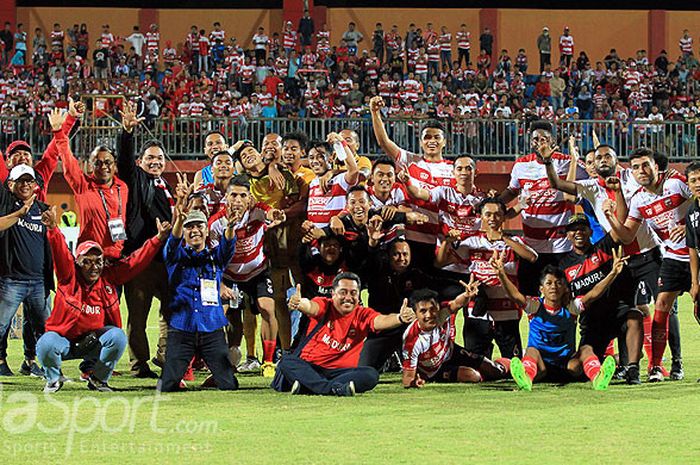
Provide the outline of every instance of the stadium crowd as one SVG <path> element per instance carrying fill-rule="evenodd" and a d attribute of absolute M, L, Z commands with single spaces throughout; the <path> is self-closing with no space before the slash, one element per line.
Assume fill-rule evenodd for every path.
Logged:
<path fill-rule="evenodd" d="M 400 363 L 405 388 L 420 388 L 427 382 L 477 382 L 512 377 L 519 389 L 531 390 L 534 381 L 590 381 L 593 389 L 605 390 L 614 376 L 639 385 L 642 348 L 646 349 L 648 382 L 684 378 L 675 300 L 684 291 L 696 299 L 700 288 L 697 244 L 700 184 L 700 163 L 690 163 L 683 174 L 669 168 L 664 156 L 642 147 L 628 154 L 630 165 L 623 168 L 611 146 L 600 144 L 579 159 L 573 143 L 565 155 L 556 146 L 550 123 L 540 119 L 529 124 L 531 152 L 516 160 L 507 189 L 483 193 L 475 183 L 476 161 L 463 153 L 449 159 L 444 152 L 448 135 L 439 121 L 428 122 L 419 133 L 421 154 L 407 152 L 388 137 L 383 116 L 388 102 L 378 95 L 368 102 L 376 141 L 386 154 L 373 162 L 360 155 L 359 139 L 353 130 L 329 133 L 325 141 L 308 141 L 305 133 L 267 134 L 260 148 L 247 140 L 232 141 L 216 130 L 206 135 L 204 154 L 210 162 L 193 177 L 180 172 L 172 185 L 163 177 L 166 153 L 157 139 L 135 148 L 134 136 L 146 123 L 133 102 L 121 109 L 116 149 L 98 145 L 82 166 L 71 151 L 68 136 L 85 114 L 85 104 L 70 100 L 67 111 L 53 107 L 47 116 L 53 139 L 37 162 L 28 143 L 18 140 L 5 148 L 0 193 L 0 330 L 6 333 L 20 302 L 25 308 L 23 374 L 46 377 L 45 392 L 57 392 L 67 380 L 61 369 L 63 360 L 80 359 L 81 376 L 90 390 L 111 391 L 110 376 L 127 347 L 132 376 L 157 379 L 158 390 L 181 391 L 195 368 L 211 372 L 203 386 L 229 390 L 239 387 L 235 372 L 260 372 L 280 392 L 349 396 L 375 388 L 381 371 Z M 68 249 L 55 207 L 45 203 L 58 160 L 79 207 L 80 232 L 74 254 Z M 154 358 L 145 330 L 153 298 L 160 300 L 160 333 Z M 519 214 L 522 220 L 522 236 L 505 233 L 504 221 Z M 6 336 L 0 347 L 0 375 L 10 375 Z M 455 343 L 455 316 L 464 312 L 463 348 Z M 530 326 L 527 344 L 522 345 L 519 321 L 527 313 Z M 662 364 L 668 340 L 672 356 L 670 373 Z M 127 325 L 121 324 L 120 296 L 126 300 Z M 502 356 L 493 359 L 494 341 Z M 255 338 L 260 315 L 260 346 Z M 245 338 L 246 359 L 240 349 Z"/>
<path fill-rule="evenodd" d="M 37 28 L 31 38 L 20 23 L 13 32 L 8 22 L 0 33 L 3 67 L 0 83 L 0 116 L 46 116 L 54 107 L 67 108 L 67 96 L 82 94 L 130 95 L 144 102 L 140 113 L 148 118 L 205 117 L 369 117 L 369 99 L 379 94 L 388 102 L 382 110 L 385 117 L 402 119 L 429 118 L 458 121 L 476 118 L 571 120 L 614 120 L 625 133 L 631 121 L 649 121 L 651 131 L 661 130 L 654 122 L 682 121 L 692 125 L 692 135 L 700 118 L 699 90 L 700 72 L 692 38 L 686 30 L 679 40 L 679 49 L 650 58 L 645 50 L 639 50 L 634 57 L 620 57 L 613 48 L 605 57 L 589 58 L 586 52 L 575 48 L 573 32 L 567 27 L 557 39 L 546 26 L 531 45 L 517 50 L 493 50 L 493 36 L 487 27 L 476 40 L 464 24 L 458 31 L 411 23 L 405 31 L 377 23 L 371 37 L 364 37 L 351 22 L 345 32 L 327 30 L 326 24 L 316 29 L 307 11 L 296 28 L 288 21 L 282 30 L 270 33 L 260 26 L 254 36 L 243 41 L 217 23 L 211 26 L 193 25 L 180 44 L 161 40 L 158 25 L 153 23 L 145 34 L 136 25 L 129 37 L 116 37 L 106 23 L 100 31 L 89 31 L 84 23 L 67 29 L 56 23 L 50 32 Z M 108 100 L 94 101 L 94 111 L 117 117 L 122 105 Z M 558 48 L 562 60 L 552 64 L 552 50 Z M 3 131 L 18 131 L 9 123 Z M 240 42 L 251 43 L 245 50 Z M 454 131 L 466 130 L 461 124 Z"/>

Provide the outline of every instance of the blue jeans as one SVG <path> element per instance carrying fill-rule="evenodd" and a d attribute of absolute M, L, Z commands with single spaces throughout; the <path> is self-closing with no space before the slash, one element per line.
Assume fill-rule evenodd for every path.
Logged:
<path fill-rule="evenodd" d="M 329 395 L 333 393 L 334 389 L 341 389 L 351 381 L 355 383 L 356 392 L 361 393 L 371 390 L 378 384 L 379 375 L 376 369 L 368 366 L 361 366 L 356 368 L 334 369 L 326 369 L 312 364 L 296 356 L 289 354 L 285 354 L 277 365 L 277 370 L 281 370 L 286 381 L 283 389 L 290 390 L 292 382 L 297 381 L 301 384 L 303 393 L 312 394 Z"/>
<path fill-rule="evenodd" d="M 24 302 L 24 318 L 29 321 L 36 340 L 44 333 L 44 326 L 49 313 L 48 299 L 45 292 L 44 279 L 16 279 L 3 276 L 0 280 L 0 335 L 5 335 L 20 304 Z M 0 352 L 0 358 L 5 358 L 6 354 Z"/>
<path fill-rule="evenodd" d="M 127 337 L 122 329 L 112 326 L 107 326 L 97 331 L 99 338 L 99 343 L 90 353 L 81 356 L 71 353 L 71 344 L 68 339 L 53 331 L 46 332 L 37 342 L 37 357 L 45 372 L 47 383 L 57 382 L 59 378 L 62 361 L 79 358 L 96 360 L 94 364 L 94 376 L 101 381 L 106 382 L 108 381 L 118 361 L 124 352 L 127 344 Z"/>

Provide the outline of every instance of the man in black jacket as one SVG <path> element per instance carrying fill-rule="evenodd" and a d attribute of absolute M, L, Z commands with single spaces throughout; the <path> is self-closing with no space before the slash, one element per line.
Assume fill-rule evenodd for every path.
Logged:
<path fill-rule="evenodd" d="M 157 233 L 157 219 L 167 222 L 171 221 L 174 199 L 171 188 L 162 176 L 165 166 L 165 157 L 163 146 L 156 140 L 146 142 L 139 157 L 135 159 L 134 137 L 133 130 L 144 118 L 137 118 L 136 105 L 128 104 L 122 114 L 123 130 L 119 139 L 117 163 L 120 177 L 129 187 L 129 196 L 127 210 L 127 239 L 124 246 L 124 254 L 129 254 L 141 247 L 146 241 Z M 167 325 L 162 315 L 162 309 L 167 308 L 168 296 L 167 273 L 162 258 L 162 254 L 158 254 L 146 270 L 135 279 L 125 284 L 124 288 L 125 298 L 128 308 L 127 333 L 128 337 L 131 372 L 136 377 L 157 377 L 148 366 L 150 354 L 146 330 L 148 315 L 153 298 L 159 299 L 161 306 L 160 333 L 157 352 L 154 362 L 159 365 L 164 362 Z"/>
<path fill-rule="evenodd" d="M 34 168 L 21 164 L 14 167 L 8 176 L 7 187 L 0 185 L 0 216 L 12 215 L 11 224 L 5 224 L 4 230 L 0 231 L 0 334 L 5 334 L 20 304 L 24 303 L 24 317 L 30 319 L 37 340 L 43 334 L 45 321 L 49 313 L 48 293 L 54 289 L 52 255 L 46 236 L 46 229 L 41 222 L 41 214 L 49 207 L 45 204 L 34 200 L 37 180 Z M 0 361 L 0 373 L 12 374 L 4 357 Z M 31 369 L 36 363 L 33 357 L 26 355 L 25 364 Z"/>
<path fill-rule="evenodd" d="M 312 43 L 312 38 L 314 31 L 314 23 L 309 13 L 309 10 L 304 10 L 304 14 L 299 22 L 298 31 L 301 37 L 301 44 L 302 48 L 306 46 L 310 46 Z"/>

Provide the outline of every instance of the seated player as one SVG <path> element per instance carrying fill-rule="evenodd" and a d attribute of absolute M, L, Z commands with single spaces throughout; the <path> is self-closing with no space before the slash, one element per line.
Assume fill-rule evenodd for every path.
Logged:
<path fill-rule="evenodd" d="M 500 378 L 507 374 L 507 358 L 504 363 L 494 362 L 482 356 L 474 354 L 455 344 L 454 340 L 456 332 L 455 318 L 458 311 L 468 305 L 470 299 L 477 295 L 479 283 L 472 276 L 470 282 L 466 284 L 461 282 L 466 290 L 441 308 L 436 292 L 425 288 L 414 291 L 411 297 L 412 306 L 416 315 L 416 320 L 408 326 L 403 337 L 403 374 L 402 381 L 405 388 L 422 388 L 426 381 L 471 383 Z"/>
<path fill-rule="evenodd" d="M 540 277 L 540 291 L 543 297 L 527 297 L 522 294 L 507 276 L 502 259 L 496 251 L 491 260 L 491 266 L 497 271 L 499 279 L 507 293 L 530 317 L 530 329 L 527 347 L 523 359 L 513 358 L 510 365 L 511 375 L 520 389 L 530 391 L 534 381 L 551 380 L 561 382 L 573 381 L 581 377 L 582 372 L 590 379 L 595 390 L 605 390 L 614 374 L 616 366 L 615 359 L 611 356 L 606 357 L 602 365 L 590 345 L 582 345 L 576 352 L 576 316 L 587 309 L 590 304 L 601 296 L 623 269 L 626 260 L 620 250 L 614 252 L 613 265 L 609 274 L 585 295 L 573 298 L 563 271 L 551 265 L 545 266 Z"/>

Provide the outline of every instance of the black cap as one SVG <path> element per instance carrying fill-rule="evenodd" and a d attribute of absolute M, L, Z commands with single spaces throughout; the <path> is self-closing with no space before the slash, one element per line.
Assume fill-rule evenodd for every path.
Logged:
<path fill-rule="evenodd" d="M 590 228 L 590 222 L 585 214 L 581 213 L 578 213 L 573 215 L 569 218 L 566 226 L 566 230 L 569 231 L 575 229 L 579 225 L 583 225 Z"/>

